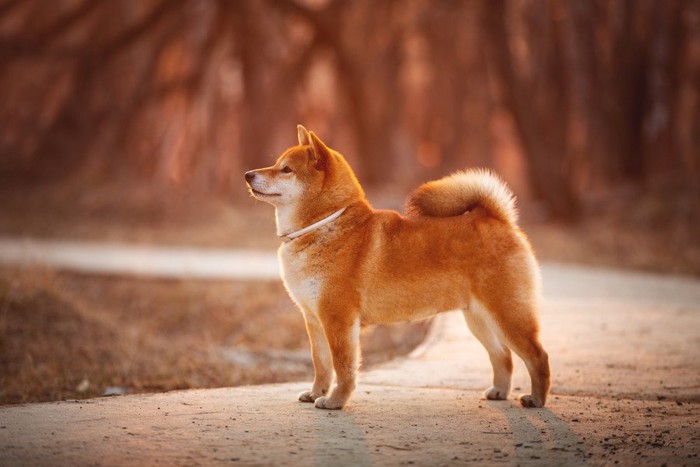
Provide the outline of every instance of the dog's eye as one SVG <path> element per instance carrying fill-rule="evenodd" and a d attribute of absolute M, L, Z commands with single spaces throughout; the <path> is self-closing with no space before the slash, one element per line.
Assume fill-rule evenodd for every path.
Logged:
<path fill-rule="evenodd" d="M 281 172 L 286 173 L 291 173 L 292 171 L 292 169 L 288 166 L 284 166 L 281 170 Z"/>

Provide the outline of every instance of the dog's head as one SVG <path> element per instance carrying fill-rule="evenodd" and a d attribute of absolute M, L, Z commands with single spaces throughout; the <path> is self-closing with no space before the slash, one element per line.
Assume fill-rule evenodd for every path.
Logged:
<path fill-rule="evenodd" d="M 364 197 L 362 190 L 353 173 L 343 156 L 327 147 L 313 132 L 308 132 L 303 126 L 298 125 L 298 145 L 285 151 L 273 166 L 249 171 L 244 175 L 251 195 L 276 207 L 289 206 L 302 202 L 323 201 L 328 204 L 349 204 L 353 197 Z"/>

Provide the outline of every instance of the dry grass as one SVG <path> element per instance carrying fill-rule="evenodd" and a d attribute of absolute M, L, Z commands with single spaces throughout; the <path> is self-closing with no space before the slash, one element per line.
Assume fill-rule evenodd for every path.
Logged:
<path fill-rule="evenodd" d="M 0 276 L 0 403 L 34 402 L 99 396 L 110 386 L 125 387 L 131 392 L 145 392 L 189 388 L 215 387 L 310 379 L 312 372 L 303 320 L 279 283 L 171 281 L 113 277 L 96 277 L 34 269 L 16 270 L 4 269 Z M 362 341 L 366 363 L 372 365 L 408 352 L 423 339 L 428 325 L 419 323 L 412 325 L 377 327 L 363 334 Z"/>

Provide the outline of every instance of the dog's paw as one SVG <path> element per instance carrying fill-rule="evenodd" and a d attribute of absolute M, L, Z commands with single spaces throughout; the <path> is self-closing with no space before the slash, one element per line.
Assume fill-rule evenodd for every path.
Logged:
<path fill-rule="evenodd" d="M 522 395 L 518 398 L 522 406 L 528 408 L 538 408 L 544 406 L 544 402 L 541 400 L 533 396 L 534 395 Z"/>
<path fill-rule="evenodd" d="M 304 391 L 298 395 L 298 400 L 301 402 L 314 403 L 319 397 L 323 396 L 321 395 L 323 394 L 312 391 Z"/>
<path fill-rule="evenodd" d="M 343 408 L 345 402 L 335 400 L 331 397 L 320 396 L 315 401 L 315 407 L 320 409 L 333 410 L 338 410 Z"/>
<path fill-rule="evenodd" d="M 484 393 L 484 397 L 489 400 L 503 400 L 507 399 L 509 391 L 495 386 L 488 388 Z"/>

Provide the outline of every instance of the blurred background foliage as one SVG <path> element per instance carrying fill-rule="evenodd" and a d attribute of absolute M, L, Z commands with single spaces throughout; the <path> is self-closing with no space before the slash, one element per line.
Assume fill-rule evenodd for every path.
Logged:
<path fill-rule="evenodd" d="M 221 194 L 236 200 L 244 195 L 241 172 L 267 164 L 293 142 L 295 124 L 303 123 L 347 156 L 365 185 L 404 188 L 466 166 L 491 166 L 503 174 L 519 194 L 535 201 L 540 217 L 573 220 L 610 203 L 625 206 L 651 193 L 665 216 L 690 227 L 700 223 L 700 7 L 697 0 L 379 0 L 241 0 L 1 0 L 0 7 L 0 172 L 3 182 L 29 187 L 60 181 L 88 187 L 108 181 L 136 181 Z"/>

